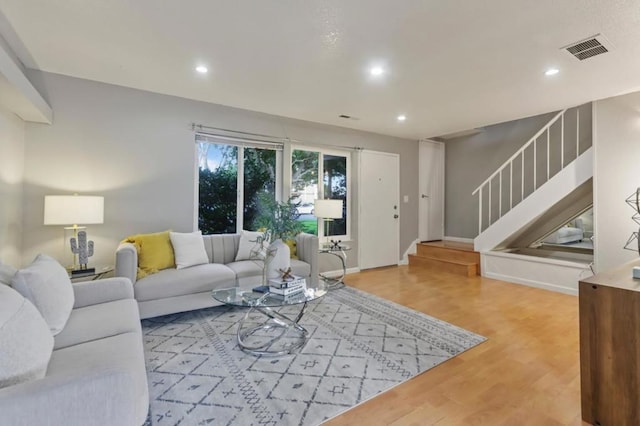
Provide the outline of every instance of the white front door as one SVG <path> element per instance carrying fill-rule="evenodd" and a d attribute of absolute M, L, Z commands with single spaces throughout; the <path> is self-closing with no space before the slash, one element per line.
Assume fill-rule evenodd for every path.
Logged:
<path fill-rule="evenodd" d="M 358 240 L 360 269 L 365 269 L 398 264 L 399 258 L 399 156 L 395 154 L 369 151 L 360 152 L 359 173 L 359 227 Z"/>
<path fill-rule="evenodd" d="M 442 240 L 444 232 L 444 143 L 429 141 L 419 141 L 419 188 L 420 192 L 419 207 L 419 241 L 429 241 Z"/>

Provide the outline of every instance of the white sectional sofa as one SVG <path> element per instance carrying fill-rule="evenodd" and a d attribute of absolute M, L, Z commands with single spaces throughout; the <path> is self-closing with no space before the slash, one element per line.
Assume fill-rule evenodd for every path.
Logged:
<path fill-rule="evenodd" d="M 4 377 L 4 382 L 0 381 L 0 425 L 22 426 L 43 425 L 85 426 L 90 425 L 142 425 L 148 414 L 149 400 L 140 319 L 131 282 L 125 278 L 108 279 L 63 285 L 72 286 L 72 309 L 61 330 L 54 333 L 41 314 L 43 308 L 30 302 L 32 294 L 24 296 L 8 285 L 0 284 L 0 377 Z"/>
<path fill-rule="evenodd" d="M 261 284 L 263 265 L 261 261 L 251 260 L 235 261 L 240 241 L 240 234 L 219 234 L 203 236 L 209 263 L 181 269 L 169 268 L 147 276 L 138 280 L 136 275 L 138 263 L 137 251 L 132 243 L 122 243 L 117 249 L 115 275 L 128 278 L 133 283 L 134 296 L 138 303 L 141 319 L 219 305 L 210 295 L 213 289 L 237 286 L 248 288 Z M 314 235 L 302 233 L 296 237 L 297 253 L 298 259 L 291 259 L 291 267 L 294 274 L 307 278 L 308 282 L 315 284 L 318 279 L 318 238 Z"/>

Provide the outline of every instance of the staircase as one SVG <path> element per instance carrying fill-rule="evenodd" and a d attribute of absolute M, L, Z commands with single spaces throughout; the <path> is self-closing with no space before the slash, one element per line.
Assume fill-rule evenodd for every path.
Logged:
<path fill-rule="evenodd" d="M 474 240 L 474 247 L 480 254 L 483 276 L 576 295 L 578 279 L 590 270 L 586 263 L 523 255 L 522 249 L 565 223 L 573 213 L 578 213 L 593 202 L 592 182 L 594 157 L 591 138 L 580 138 L 580 115 L 577 109 L 561 111 L 494 172 L 472 193 L 478 197 L 478 235 Z"/>
<path fill-rule="evenodd" d="M 475 249 L 481 252 L 497 249 L 507 248 L 510 238 L 516 234 L 521 233 L 523 229 L 591 179 L 593 175 L 593 151 L 590 139 L 581 143 L 579 130 L 580 126 L 579 108 L 574 110 L 563 110 L 557 114 L 528 141 L 472 192 L 478 196 L 478 236 L 474 239 Z M 568 111 L 575 111 L 575 117 L 568 118 Z"/>
<path fill-rule="evenodd" d="M 448 241 L 436 241 L 436 242 L 417 243 L 417 251 L 415 255 L 409 254 L 409 265 L 423 267 L 429 269 L 447 272 L 468 277 L 480 275 L 480 254 L 473 249 L 473 244 Z"/>

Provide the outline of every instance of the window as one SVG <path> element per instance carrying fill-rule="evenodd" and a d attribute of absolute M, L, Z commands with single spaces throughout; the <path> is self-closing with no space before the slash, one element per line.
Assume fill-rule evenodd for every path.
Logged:
<path fill-rule="evenodd" d="M 298 210 L 300 214 L 299 220 L 303 222 L 304 231 L 321 236 L 331 236 L 347 238 L 349 234 L 349 204 L 348 195 L 350 166 L 349 153 L 320 150 L 305 147 L 292 149 L 291 174 L 291 196 L 300 203 Z M 329 221 L 320 221 L 314 215 L 313 203 L 318 199 L 338 199 L 343 200 L 343 213 L 342 218 Z"/>
<path fill-rule="evenodd" d="M 243 229 L 252 229 L 256 211 L 256 196 L 260 193 L 269 193 L 275 198 L 279 183 L 282 145 L 278 144 L 249 141 L 226 140 L 226 138 L 197 134 L 196 138 L 198 158 L 198 227 L 204 234 L 231 233 L 239 232 Z"/>

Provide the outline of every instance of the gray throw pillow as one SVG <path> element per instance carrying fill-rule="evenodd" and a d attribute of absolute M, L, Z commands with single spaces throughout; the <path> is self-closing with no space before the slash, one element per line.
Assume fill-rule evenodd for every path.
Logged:
<path fill-rule="evenodd" d="M 44 377 L 53 350 L 54 340 L 46 323 L 36 308 L 27 300 L 11 287 L 0 285 L 0 388 Z"/>
<path fill-rule="evenodd" d="M 12 280 L 12 286 L 35 306 L 49 326 L 53 336 L 62 331 L 70 315 L 74 302 L 74 292 L 67 271 L 54 259 L 40 253 L 30 265 L 17 271 Z"/>

